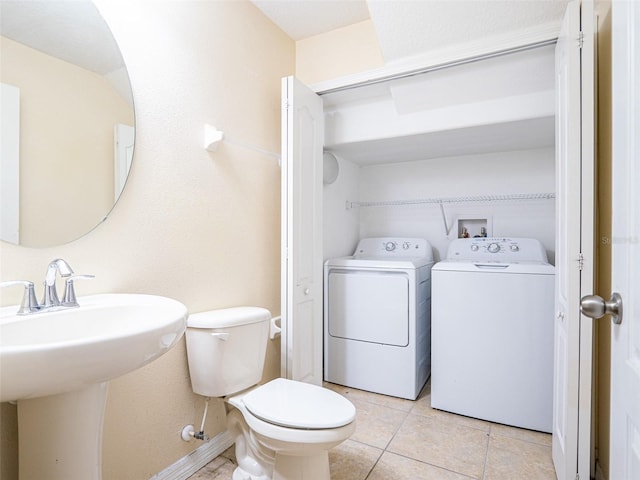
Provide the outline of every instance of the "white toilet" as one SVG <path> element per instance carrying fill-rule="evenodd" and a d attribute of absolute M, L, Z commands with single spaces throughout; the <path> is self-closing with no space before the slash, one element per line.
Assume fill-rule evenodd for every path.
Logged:
<path fill-rule="evenodd" d="M 190 315 L 187 322 L 186 339 L 189 369 L 194 392 L 207 397 L 223 397 L 230 407 L 227 417 L 228 428 L 236 440 L 236 456 L 238 463 L 232 480 L 330 480 L 328 451 L 351 436 L 355 429 L 355 408 L 351 402 L 335 392 L 315 385 L 279 378 L 260 386 L 269 332 L 270 311 L 255 307 L 238 307 Z"/>

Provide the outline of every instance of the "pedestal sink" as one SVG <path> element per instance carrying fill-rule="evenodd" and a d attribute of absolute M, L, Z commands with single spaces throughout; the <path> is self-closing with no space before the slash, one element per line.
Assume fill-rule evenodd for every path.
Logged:
<path fill-rule="evenodd" d="M 20 480 L 42 479 L 57 480 L 100 480 L 102 435 L 102 428 L 108 381 L 150 363 L 173 347 L 183 335 L 186 326 L 187 308 L 178 301 L 159 296 L 129 294 L 104 294 L 78 298 L 81 307 L 17 316 L 18 306 L 0 308 L 0 401 L 17 401 L 18 409 Z"/>

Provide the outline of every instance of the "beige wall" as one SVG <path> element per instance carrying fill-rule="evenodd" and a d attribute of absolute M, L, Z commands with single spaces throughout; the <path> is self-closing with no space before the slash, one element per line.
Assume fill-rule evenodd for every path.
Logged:
<path fill-rule="evenodd" d="M 0 36 L 0 81 L 20 88 L 20 244 L 36 247 L 67 242 L 78 237 L 93 227 L 106 215 L 113 205 L 114 185 L 114 124 L 121 123 L 133 126 L 133 110 L 104 77 L 15 42 Z M 64 222 L 58 221 L 63 211 L 68 219 Z"/>
<path fill-rule="evenodd" d="M 323 81 L 384 66 L 384 63 L 374 27 L 371 19 L 311 37 L 296 42 L 296 75 L 300 80 L 309 85 Z"/>
<path fill-rule="evenodd" d="M 80 295 L 101 292 L 137 292 L 170 296 L 186 304 L 190 312 L 241 305 L 263 306 L 278 314 L 280 302 L 280 170 L 276 159 L 226 142 L 214 154 L 203 150 L 203 127 L 206 122 L 218 127 L 235 140 L 274 152 L 280 152 L 280 77 L 294 73 L 295 45 L 248 1 L 218 2 L 184 1 L 149 2 L 141 1 L 120 2 L 98 1 L 99 6 L 120 45 L 129 69 L 135 101 L 137 128 L 135 158 L 126 189 L 108 220 L 83 238 L 61 247 L 36 249 L 0 244 L 0 280 L 30 279 L 40 283 L 49 260 L 63 256 L 78 273 L 93 273 L 97 278 L 77 286 Z M 104 480 L 138 480 L 152 476 L 196 448 L 199 443 L 180 440 L 180 431 L 186 424 L 200 424 L 204 400 L 191 392 L 183 340 L 177 347 L 152 364 L 110 383 L 104 430 L 103 473 Z M 211 405 L 206 430 L 211 437 L 225 427 L 223 403 L 216 399 Z M 279 374 L 279 343 L 270 342 L 265 379 Z M 20 290 L 14 288 L 0 292 L 4 304 L 20 302 Z M 10 462 L 10 449 L 2 451 L 3 480 L 5 463 Z M 11 418 L 4 417 L 1 424 L 11 426 Z"/>
<path fill-rule="evenodd" d="M 598 41 L 597 45 L 598 67 L 597 123 L 598 127 L 597 139 L 596 162 L 596 277 L 595 285 L 597 294 L 608 299 L 611 293 L 611 242 L 612 198 L 611 183 L 612 149 L 611 112 L 612 108 L 611 61 L 611 1 L 596 1 L 596 12 L 598 16 Z M 596 350 L 595 385 L 596 390 L 595 407 L 595 445 L 597 452 L 596 457 L 605 478 L 609 478 L 610 446 L 610 411 L 611 323 L 608 316 L 596 321 L 596 337 L 595 346 Z"/>

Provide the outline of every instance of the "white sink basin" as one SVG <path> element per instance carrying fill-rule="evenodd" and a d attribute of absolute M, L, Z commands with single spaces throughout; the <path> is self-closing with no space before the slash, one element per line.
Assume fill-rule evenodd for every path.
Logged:
<path fill-rule="evenodd" d="M 81 307 L 21 316 L 16 315 L 18 306 L 0 308 L 0 402 L 28 399 L 80 390 L 94 384 L 104 382 L 134 370 L 154 360 L 170 349 L 182 336 L 186 328 L 187 309 L 182 303 L 165 297 L 133 294 L 103 294 L 77 298 Z"/>

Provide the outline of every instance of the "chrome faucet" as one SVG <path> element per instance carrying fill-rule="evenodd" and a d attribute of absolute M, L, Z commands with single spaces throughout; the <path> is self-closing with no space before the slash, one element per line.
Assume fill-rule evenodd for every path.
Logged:
<path fill-rule="evenodd" d="M 45 277 L 43 298 L 40 304 L 40 309 L 44 309 L 62 305 L 58 297 L 56 287 L 56 279 L 58 271 L 61 277 L 70 277 L 73 273 L 73 271 L 69 265 L 65 260 L 59 258 L 50 262 Z"/>
<path fill-rule="evenodd" d="M 0 287 L 7 287 L 15 285 L 22 285 L 25 289 L 22 302 L 17 314 L 20 315 L 26 315 L 55 309 L 75 307 L 79 307 L 74 290 L 74 280 L 95 278 L 93 275 L 73 275 L 73 271 L 69 265 L 65 260 L 58 258 L 49 263 L 45 277 L 43 298 L 39 305 L 35 295 L 33 282 L 22 280 L 0 282 Z M 58 272 L 61 277 L 66 279 L 65 284 L 65 288 L 62 301 L 59 299 L 56 288 L 56 281 Z"/>

